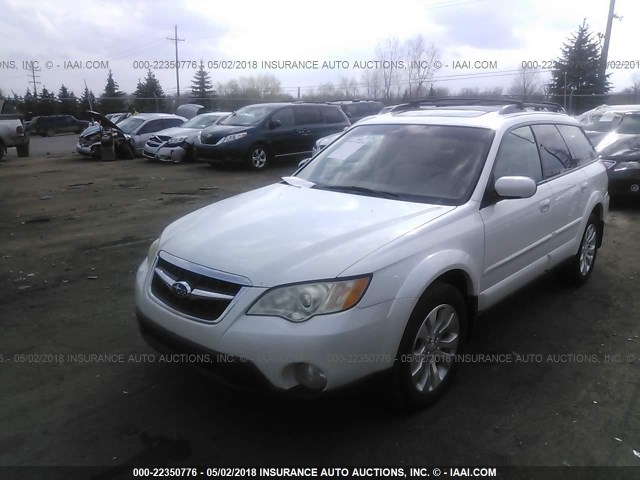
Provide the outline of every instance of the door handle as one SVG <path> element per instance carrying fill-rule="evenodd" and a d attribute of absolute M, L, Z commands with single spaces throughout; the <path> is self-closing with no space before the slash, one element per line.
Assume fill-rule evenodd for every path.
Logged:
<path fill-rule="evenodd" d="M 540 201 L 539 207 L 541 212 L 545 212 L 549 210 L 550 206 L 550 202 L 549 200 L 545 200 L 541 202 Z"/>
<path fill-rule="evenodd" d="M 584 192 L 586 191 L 588 186 L 588 182 L 584 181 L 586 182 L 581 183 L 580 186 L 582 192 Z"/>

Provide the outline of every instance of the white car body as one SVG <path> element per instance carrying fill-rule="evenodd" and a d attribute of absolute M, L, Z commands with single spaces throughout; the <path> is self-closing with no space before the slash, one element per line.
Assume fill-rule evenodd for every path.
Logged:
<path fill-rule="evenodd" d="M 196 136 L 201 132 L 203 128 L 191 128 L 182 126 L 166 129 L 158 132 L 146 141 L 142 154 L 148 159 L 166 162 L 180 163 L 186 159 L 187 152 L 186 148 L 193 145 Z M 230 115 L 233 112 L 213 112 L 201 114 L 192 118 L 198 118 L 204 116 L 214 118 L 216 123 Z M 184 138 L 182 142 L 173 144 L 172 140 Z M 191 118 L 186 124 L 192 120 Z"/>
<path fill-rule="evenodd" d="M 481 207 L 498 148 L 505 133 L 515 126 L 542 123 L 578 125 L 577 121 L 563 114 L 524 112 L 505 114 L 491 111 L 473 116 L 452 109 L 377 116 L 363 121 L 359 125 L 395 124 L 446 125 L 488 128 L 496 132 L 486 160 L 468 202 L 455 206 L 419 203 L 308 188 L 303 181 L 276 184 L 229 198 L 194 212 L 168 226 L 138 269 L 136 280 L 136 303 L 139 320 L 162 332 L 206 350 L 249 360 L 274 389 L 287 390 L 300 386 L 293 368 L 300 362 L 318 367 L 326 374 L 326 392 L 392 367 L 408 320 L 419 299 L 435 281 L 453 272 L 464 280 L 466 295 L 481 312 L 546 272 L 577 254 L 588 220 L 593 212 L 602 223 L 608 209 L 607 176 L 604 166 L 597 160 L 541 183 L 532 197 L 500 201 L 487 207 Z M 339 313 L 319 315 L 298 323 L 276 316 L 253 316 L 246 312 L 269 288 L 318 280 L 356 277 L 371 275 L 369 287 L 355 307 Z M 242 287 L 215 321 L 202 321 L 166 304 L 153 293 L 151 286 L 159 256 L 170 262 L 215 278 L 235 281 Z"/>

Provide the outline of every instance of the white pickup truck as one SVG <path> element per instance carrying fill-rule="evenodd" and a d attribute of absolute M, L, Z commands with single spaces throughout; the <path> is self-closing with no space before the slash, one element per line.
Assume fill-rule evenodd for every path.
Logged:
<path fill-rule="evenodd" d="M 3 114 L 0 115 L 0 161 L 10 147 L 15 147 L 19 157 L 29 157 L 29 134 L 26 130 L 22 119 L 19 114 Z M 0 100 L 0 112 L 3 112 L 4 100 Z"/>

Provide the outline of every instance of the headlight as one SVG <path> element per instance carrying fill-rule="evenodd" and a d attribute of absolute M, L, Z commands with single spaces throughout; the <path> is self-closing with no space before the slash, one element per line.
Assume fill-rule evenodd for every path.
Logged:
<path fill-rule="evenodd" d="M 364 294 L 370 282 L 371 276 L 363 277 L 331 282 L 325 282 L 307 283 L 273 288 L 268 291 L 253 304 L 248 311 L 246 315 L 258 315 L 279 316 L 293 322 L 303 322 L 316 315 L 336 313 L 346 310 L 356 305 Z"/>
<path fill-rule="evenodd" d="M 159 239 L 156 239 L 151 245 L 148 252 L 147 259 L 148 263 L 151 264 L 154 262 L 158 252 L 159 248 Z"/>
<path fill-rule="evenodd" d="M 243 133 L 239 133 L 226 136 L 219 140 L 216 144 L 217 145 L 240 139 L 246 136 L 248 132 L 241 132 Z"/>
<path fill-rule="evenodd" d="M 181 144 L 187 140 L 189 136 L 181 136 L 179 137 L 175 137 L 171 138 L 166 142 L 165 146 L 177 146 Z"/>

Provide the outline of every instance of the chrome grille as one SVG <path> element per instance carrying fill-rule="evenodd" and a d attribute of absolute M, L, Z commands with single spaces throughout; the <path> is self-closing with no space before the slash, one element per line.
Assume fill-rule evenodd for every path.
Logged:
<path fill-rule="evenodd" d="M 163 258 L 162 251 L 156 264 L 151 285 L 151 291 L 158 300 L 177 311 L 200 320 L 212 322 L 217 320 L 227 308 L 243 285 L 239 283 L 235 283 L 194 271 L 195 269 L 184 268 L 168 258 Z M 186 284 L 190 290 L 187 295 L 176 294 L 173 286 L 177 283 Z"/>

